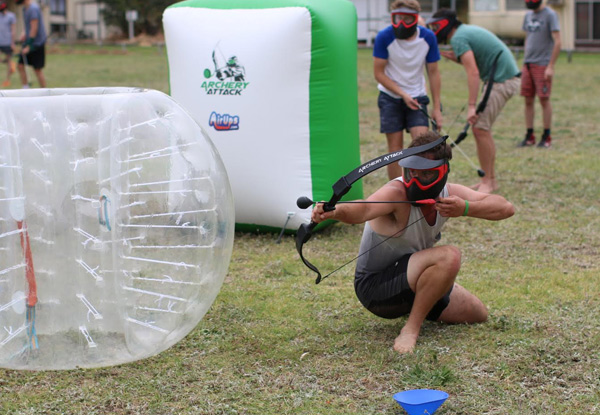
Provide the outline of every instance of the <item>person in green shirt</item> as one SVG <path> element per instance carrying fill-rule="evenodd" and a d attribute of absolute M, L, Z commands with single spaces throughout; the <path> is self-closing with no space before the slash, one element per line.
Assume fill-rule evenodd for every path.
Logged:
<path fill-rule="evenodd" d="M 495 171 L 495 159 L 496 151 L 492 133 L 492 126 L 507 101 L 520 90 L 520 72 L 516 62 L 510 50 L 498 37 L 486 29 L 473 25 L 464 24 L 457 19 L 456 12 L 442 7 L 427 22 L 429 28 L 435 32 L 439 44 L 449 42 L 452 47 L 452 51 L 441 51 L 441 55 L 463 66 L 467 74 L 468 94 L 468 109 L 467 118 L 472 127 L 476 143 L 478 156 L 481 168 L 487 173 L 474 188 L 483 193 L 492 193 L 498 189 Z M 489 82 L 493 82 L 491 92 L 484 110 L 478 113 L 477 108 L 480 80 L 485 83 L 484 90 Z M 489 79 L 494 67 L 494 79 Z"/>

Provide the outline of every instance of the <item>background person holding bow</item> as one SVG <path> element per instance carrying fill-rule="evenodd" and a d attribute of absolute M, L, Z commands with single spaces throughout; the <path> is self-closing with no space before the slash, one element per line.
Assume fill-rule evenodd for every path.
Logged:
<path fill-rule="evenodd" d="M 468 91 L 468 121 L 473 127 L 473 132 L 476 142 L 478 156 L 481 168 L 486 174 L 475 187 L 482 193 L 491 193 L 498 189 L 494 168 L 496 151 L 491 129 L 497 117 L 508 100 L 520 90 L 519 68 L 510 50 L 497 36 L 485 29 L 474 25 L 463 24 L 458 20 L 454 11 L 442 7 L 427 22 L 428 26 L 434 31 L 439 43 L 450 42 L 453 51 L 441 51 L 443 56 L 463 65 L 467 75 Z M 490 93 L 483 96 L 489 98 L 477 105 L 480 79 L 486 83 L 483 89 L 491 88 Z M 493 80 L 490 75 L 494 73 Z"/>
<path fill-rule="evenodd" d="M 27 78 L 26 65 L 32 66 L 41 88 L 46 88 L 46 81 L 43 69 L 45 66 L 45 45 L 47 36 L 40 6 L 32 0 L 17 0 L 15 4 L 23 6 L 24 32 L 21 37 L 22 44 L 22 48 L 19 59 L 18 68 L 23 88 L 28 88 L 31 81 Z"/>
<path fill-rule="evenodd" d="M 427 72 L 432 99 L 432 118 L 441 129 L 442 119 L 440 98 L 441 88 L 441 79 L 438 67 L 440 56 L 436 38 L 432 31 L 420 25 L 419 20 L 420 5 L 417 0 L 395 0 L 391 5 L 391 25 L 380 31 L 376 37 L 373 50 L 374 66 L 374 76 L 378 83 L 379 94 L 378 105 L 380 112 L 380 132 L 386 134 L 389 153 L 403 149 L 403 138 L 404 130 L 408 131 L 413 138 L 429 129 L 429 122 L 426 113 L 430 100 L 427 95 L 424 71 Z M 396 164 L 387 165 L 389 179 L 393 179 L 401 175 L 401 168 Z"/>
<path fill-rule="evenodd" d="M 458 184 L 447 183 L 452 147 L 443 142 L 432 149 L 403 159 L 398 162 L 403 170 L 403 176 L 390 181 L 370 196 L 366 201 L 376 203 L 337 204 L 334 210 L 325 213 L 322 202 L 316 205 L 312 213 L 312 221 L 317 223 L 327 219 L 333 219 L 352 224 L 365 223 L 355 274 L 355 290 L 358 298 L 369 311 L 382 318 L 393 319 L 409 314 L 408 318 L 392 348 L 400 353 L 409 353 L 414 350 L 424 319 L 449 323 L 474 323 L 487 321 L 487 308 L 477 297 L 455 282 L 460 266 L 461 254 L 458 248 L 451 246 L 433 246 L 441 237 L 440 231 L 448 218 L 466 216 L 490 220 L 501 220 L 514 215 L 513 205 L 501 196 L 482 193 Z M 409 148 L 433 142 L 440 137 L 436 132 L 427 132 L 413 140 Z M 420 201 L 425 199 L 436 199 L 436 204 L 401 203 Z"/>

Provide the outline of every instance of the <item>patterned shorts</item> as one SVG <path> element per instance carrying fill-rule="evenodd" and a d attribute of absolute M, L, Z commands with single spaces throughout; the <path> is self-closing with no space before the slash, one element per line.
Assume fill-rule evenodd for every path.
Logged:
<path fill-rule="evenodd" d="M 549 98 L 551 94 L 552 78 L 548 79 L 544 77 L 546 66 L 525 63 L 522 70 L 521 96 L 528 97 L 533 97 L 536 95 L 540 98 Z"/>

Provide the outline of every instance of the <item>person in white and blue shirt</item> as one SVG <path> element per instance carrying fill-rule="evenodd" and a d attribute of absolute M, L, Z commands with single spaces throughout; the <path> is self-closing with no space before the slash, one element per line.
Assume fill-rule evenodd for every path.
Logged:
<path fill-rule="evenodd" d="M 374 75 L 379 88 L 378 106 L 380 110 L 380 132 L 386 134 L 389 152 L 400 151 L 403 147 L 403 138 L 404 130 L 408 131 L 413 138 L 429 130 L 429 120 L 427 114 L 427 105 L 431 102 L 426 92 L 425 71 L 427 72 L 433 107 L 431 118 L 437 123 L 437 129 L 442 127 L 442 119 L 440 97 L 441 81 L 438 65 L 440 57 L 436 36 L 430 29 L 418 25 L 420 6 L 417 0 L 395 0 L 391 5 L 392 24 L 379 32 L 376 37 L 373 50 L 374 64 Z M 388 167 L 388 175 L 391 180 L 402 175 L 401 169 L 393 162 Z"/>

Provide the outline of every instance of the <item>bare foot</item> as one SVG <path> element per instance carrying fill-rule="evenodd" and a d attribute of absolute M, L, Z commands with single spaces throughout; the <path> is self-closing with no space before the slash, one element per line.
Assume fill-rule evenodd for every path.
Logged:
<path fill-rule="evenodd" d="M 470 188 L 474 190 L 478 190 L 482 183 L 480 181 L 479 183 L 469 186 Z"/>
<path fill-rule="evenodd" d="M 498 190 L 498 186 L 494 183 L 493 182 L 491 183 L 481 183 L 481 184 L 477 190 L 482 193 L 485 193 L 490 194 Z"/>
<path fill-rule="evenodd" d="M 412 353 L 415 347 L 419 333 L 409 332 L 403 329 L 398 337 L 395 339 L 393 349 L 399 353 L 402 354 Z"/>

